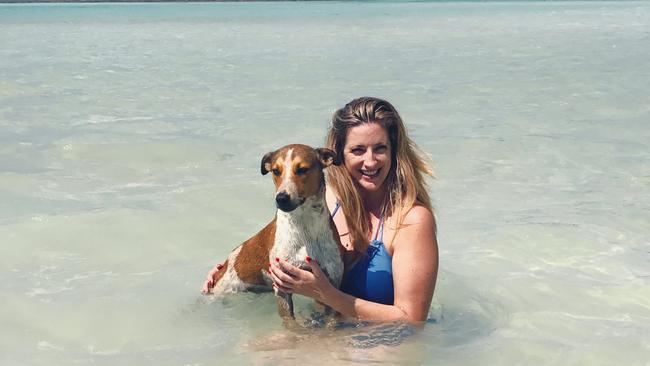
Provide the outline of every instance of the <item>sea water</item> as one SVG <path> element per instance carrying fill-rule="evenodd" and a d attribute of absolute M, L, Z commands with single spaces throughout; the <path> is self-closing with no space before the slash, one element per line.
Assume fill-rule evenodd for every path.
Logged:
<path fill-rule="evenodd" d="M 337 365 L 360 364 L 415 365 L 649 365 L 650 355 L 650 2 L 346 2 L 0 5 L 0 365 Z M 218 299 L 198 293 L 207 271 L 274 216 L 272 181 L 258 172 L 262 155 L 289 142 L 321 146 L 333 110 L 364 94 L 386 98 L 399 109 L 413 139 L 430 155 L 438 177 L 429 183 L 439 224 L 440 272 L 428 323 L 421 329 L 401 324 L 347 326 L 335 329 L 286 330 L 278 318 L 272 294 L 249 294 Z M 309 310 L 309 301 L 302 301 L 301 317 Z"/>

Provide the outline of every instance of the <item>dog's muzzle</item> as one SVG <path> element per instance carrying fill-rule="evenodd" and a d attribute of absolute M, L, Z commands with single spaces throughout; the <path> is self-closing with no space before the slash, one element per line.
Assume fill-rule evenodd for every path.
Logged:
<path fill-rule="evenodd" d="M 291 212 L 299 206 L 305 201 L 303 200 L 292 200 L 290 195 L 285 192 L 281 192 L 276 195 L 276 207 L 281 210 L 285 212 Z"/>

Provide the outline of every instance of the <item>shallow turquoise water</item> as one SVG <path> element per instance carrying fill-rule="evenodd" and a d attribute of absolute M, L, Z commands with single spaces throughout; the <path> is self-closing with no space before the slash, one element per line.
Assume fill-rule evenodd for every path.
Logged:
<path fill-rule="evenodd" d="M 0 292 L 0 323 L 7 336 L 0 340 L 1 365 L 101 364 L 140 365 L 291 364 L 306 358 L 313 364 L 488 364 L 645 365 L 650 351 L 650 241 L 649 123 L 650 119 L 650 2 L 326 3 L 255 3 L 0 5 Z M 273 217 L 272 184 L 258 173 L 261 155 L 286 143 L 321 144 L 332 111 L 360 94 L 385 97 L 398 107 L 414 139 L 432 156 L 439 179 L 430 183 L 440 227 L 441 269 L 429 323 L 421 330 L 395 325 L 294 333 L 283 330 L 270 295 L 246 295 L 222 300 L 203 297 L 197 293 L 207 269 Z"/>

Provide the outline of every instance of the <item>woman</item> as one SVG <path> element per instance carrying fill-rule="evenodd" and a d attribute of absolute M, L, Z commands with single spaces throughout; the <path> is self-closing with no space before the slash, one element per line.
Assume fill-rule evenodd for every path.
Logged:
<path fill-rule="evenodd" d="M 408 137 L 403 123 L 395 108 L 389 102 L 376 98 L 363 97 L 354 100 L 335 112 L 327 138 L 327 146 L 336 152 L 343 165 L 328 167 L 326 197 L 345 250 L 344 260 L 346 273 L 340 290 L 331 285 L 316 262 L 308 260 L 311 272 L 293 266 L 279 258 L 271 266 L 270 273 L 274 286 L 285 292 L 307 296 L 329 306 L 345 316 L 363 320 L 420 322 L 426 320 L 434 291 L 438 267 L 438 253 L 435 221 L 423 175 L 434 175 L 415 145 Z M 209 273 L 204 289 L 209 289 L 213 277 L 218 270 L 218 266 Z"/>

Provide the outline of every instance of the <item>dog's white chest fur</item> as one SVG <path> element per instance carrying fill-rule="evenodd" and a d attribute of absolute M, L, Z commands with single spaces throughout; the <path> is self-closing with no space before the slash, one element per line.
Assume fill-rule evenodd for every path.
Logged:
<path fill-rule="evenodd" d="M 270 261 L 273 262 L 277 258 L 283 259 L 298 267 L 305 267 L 305 258 L 308 256 L 317 261 L 321 268 L 328 276 L 334 286 L 339 287 L 342 279 L 343 269 L 337 238 L 335 238 L 331 228 L 329 212 L 322 194 L 310 197 L 301 205 L 292 212 L 277 211 L 275 242 L 270 252 Z"/>

